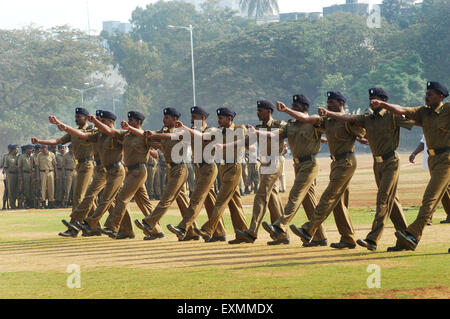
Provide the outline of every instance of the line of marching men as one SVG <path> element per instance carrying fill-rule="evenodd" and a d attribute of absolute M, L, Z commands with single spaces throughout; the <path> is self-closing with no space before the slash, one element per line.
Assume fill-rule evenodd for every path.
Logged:
<path fill-rule="evenodd" d="M 80 231 L 86 236 L 97 236 L 105 234 L 114 239 L 134 238 L 135 234 L 127 205 L 133 198 L 144 216 L 143 220 L 135 220 L 134 224 L 145 233 L 144 240 L 155 240 L 166 237 L 159 222 L 175 200 L 183 217 L 178 225 L 166 225 L 181 241 L 197 240 L 201 237 L 207 242 L 226 241 L 222 215 L 228 207 L 235 234 L 229 244 L 252 243 L 257 239 L 260 225 L 271 235 L 270 245 L 290 244 L 289 229 L 298 236 L 306 247 L 324 246 L 328 245 L 326 232 L 322 224 L 332 212 L 340 235 L 340 240 L 329 246 L 336 249 L 355 248 L 357 244 L 372 251 L 376 250 L 387 221 L 391 219 L 396 230 L 397 243 L 387 251 L 415 250 L 424 229 L 440 201 L 448 201 L 450 174 L 450 103 L 444 103 L 449 91 L 439 82 L 427 82 L 424 106 L 410 108 L 388 103 L 389 94 L 382 88 L 369 88 L 369 108 L 363 115 L 352 115 L 345 112 L 346 97 L 339 91 L 327 92 L 327 108 L 319 107 L 318 115 L 309 115 L 310 100 L 303 94 L 293 95 L 292 107 L 264 100 L 257 101 L 257 115 L 261 123 L 255 127 L 234 124 L 235 112 L 225 106 L 216 110 L 218 127 L 209 126 L 207 122 L 209 114 L 203 107 L 195 106 L 190 109 L 192 125 L 186 126 L 179 120 L 181 113 L 174 108 L 164 108 L 163 127 L 160 131 L 142 130 L 144 114 L 134 111 L 128 112 L 128 121 L 121 121 L 121 130 L 115 128 L 116 114 L 99 109 L 94 117 L 84 108 L 77 108 L 75 118 L 77 127 L 71 127 L 50 115 L 49 121 L 67 134 L 57 139 L 47 140 L 32 138 L 32 144 L 53 145 L 72 143 L 78 177 L 73 193 L 73 206 L 70 220 L 61 220 L 67 229 L 61 236 L 76 237 Z M 413 125 L 421 126 L 428 146 L 430 177 L 417 218 L 408 227 L 397 193 L 400 166 L 397 151 L 401 128 L 411 129 Z M 357 166 L 354 144 L 357 139 L 369 145 L 373 154 L 375 179 L 378 187 L 376 212 L 371 230 L 364 239 L 356 239 L 348 208 L 349 185 Z M 261 171 L 253 206 L 252 218 L 249 225 L 243 211 L 239 186 L 243 168 L 238 159 L 239 140 L 244 140 L 248 150 L 261 142 L 262 137 L 269 144 L 276 143 L 275 147 L 268 147 L 268 155 L 260 158 Z M 175 160 L 173 150 L 180 141 L 180 131 L 202 143 L 190 143 L 193 154 L 203 153 L 216 136 L 226 136 L 230 130 L 243 135 L 236 140 L 214 143 L 214 150 L 223 157 L 213 162 L 203 159 L 195 163 L 196 177 L 190 197 L 185 186 L 189 171 L 185 163 Z M 156 157 L 156 149 L 163 153 L 167 170 L 167 184 L 156 207 L 152 206 L 144 185 L 147 178 L 147 163 L 150 156 Z M 283 151 L 286 138 L 294 160 L 295 179 L 286 204 L 282 205 L 276 184 L 281 174 L 281 164 L 276 160 L 275 171 L 264 171 Z M 329 183 L 320 198 L 316 195 L 316 182 L 319 166 L 316 156 L 320 151 L 323 133 L 326 137 L 332 161 Z M 290 223 L 302 204 L 309 221 L 298 227 Z M 275 109 L 293 117 L 287 123 L 272 118 Z M 197 225 L 196 218 L 204 205 L 208 215 L 208 221 L 202 225 Z M 110 214 L 102 228 L 100 221 L 107 210 Z M 271 223 L 261 222 L 269 210 Z M 216 192 L 214 185 L 217 175 L 221 183 Z M 254 143 L 244 135 L 257 137 Z M 226 156 L 230 149 L 234 149 L 233 156 Z M 98 203 L 94 200 L 101 191 Z"/>

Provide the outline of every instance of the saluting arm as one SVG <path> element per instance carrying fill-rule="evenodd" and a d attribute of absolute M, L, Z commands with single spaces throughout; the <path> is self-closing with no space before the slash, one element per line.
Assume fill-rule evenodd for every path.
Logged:
<path fill-rule="evenodd" d="M 191 136 L 192 137 L 203 139 L 203 134 L 201 131 L 190 128 L 186 126 L 180 121 L 176 121 L 175 126 L 176 128 L 180 128 L 188 132 Z"/>
<path fill-rule="evenodd" d="M 133 134 L 140 137 L 145 138 L 144 134 L 144 130 L 136 128 L 132 126 L 130 126 L 128 122 L 124 121 L 122 121 L 121 124 L 122 129 L 130 131 Z"/>
<path fill-rule="evenodd" d="M 70 135 L 73 136 L 77 137 L 84 140 L 87 140 L 89 135 L 86 133 L 82 131 L 69 126 L 64 124 L 57 124 L 58 128 L 62 131 L 64 131 Z"/>
<path fill-rule="evenodd" d="M 402 115 L 402 116 L 407 114 L 407 108 L 404 107 L 399 105 L 393 104 L 388 103 L 380 100 L 375 100 L 375 99 L 370 101 L 370 105 L 373 107 L 378 108 L 383 108 L 389 111 L 398 115 Z"/>
<path fill-rule="evenodd" d="M 56 145 L 54 146 L 61 144 L 60 139 L 45 140 L 37 139 L 36 137 L 32 137 L 31 140 L 32 144 L 36 144 L 51 145 Z"/>
<path fill-rule="evenodd" d="M 295 111 L 292 109 L 287 107 L 284 103 L 277 101 L 277 107 L 278 111 L 287 113 L 289 115 L 301 122 L 308 123 L 314 125 L 318 124 L 319 119 L 315 117 L 312 117 L 307 114 L 301 112 Z"/>
<path fill-rule="evenodd" d="M 322 107 L 319 107 L 318 110 L 318 114 L 321 116 L 326 116 L 341 121 L 347 121 L 351 123 L 355 123 L 356 119 L 356 116 L 350 114 L 337 112 L 330 111 Z"/>
<path fill-rule="evenodd" d="M 89 115 L 88 117 L 88 121 L 89 121 L 95 125 L 99 130 L 101 132 L 111 137 L 113 137 L 115 136 L 115 132 L 114 128 L 112 128 L 104 124 L 98 120 L 92 115 Z"/>

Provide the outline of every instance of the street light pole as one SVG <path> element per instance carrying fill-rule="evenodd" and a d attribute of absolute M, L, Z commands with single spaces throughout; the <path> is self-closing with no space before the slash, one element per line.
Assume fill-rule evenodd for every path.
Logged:
<path fill-rule="evenodd" d="M 84 94 L 85 92 L 90 90 L 104 87 L 103 83 L 102 85 L 101 83 L 100 85 L 93 87 L 85 89 L 83 89 L 71 88 L 71 89 L 76 91 L 80 93 L 81 95 L 81 106 L 84 106 Z M 66 89 L 68 88 L 64 86 L 63 88 Z"/>
<path fill-rule="evenodd" d="M 196 94 L 195 75 L 195 65 L 194 60 L 193 41 L 193 26 L 191 25 L 188 26 L 190 27 L 184 27 L 178 26 L 168 25 L 169 28 L 178 29 L 184 29 L 189 31 L 190 32 L 191 50 L 192 73 L 193 93 L 193 98 L 194 106 L 196 106 Z"/>

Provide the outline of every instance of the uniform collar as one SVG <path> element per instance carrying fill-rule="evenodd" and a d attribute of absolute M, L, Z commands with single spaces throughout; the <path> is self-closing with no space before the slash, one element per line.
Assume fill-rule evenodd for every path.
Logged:
<path fill-rule="evenodd" d="M 387 111 L 386 109 L 382 108 L 378 113 L 374 112 L 370 107 L 368 110 L 368 113 L 373 116 L 380 116 L 380 117 L 384 116 Z"/>
<path fill-rule="evenodd" d="M 426 107 L 430 108 L 432 110 L 437 114 L 440 114 L 443 108 L 444 103 L 442 101 L 439 106 L 435 109 L 433 110 L 431 107 L 427 106 Z"/>
<path fill-rule="evenodd" d="M 274 120 L 272 117 L 270 120 L 265 123 L 263 121 L 263 125 L 265 125 L 269 127 L 271 127 L 273 124 Z"/>
<path fill-rule="evenodd" d="M 79 129 L 86 130 L 88 127 L 89 126 L 87 122 L 86 122 L 83 127 L 82 127 Z"/>

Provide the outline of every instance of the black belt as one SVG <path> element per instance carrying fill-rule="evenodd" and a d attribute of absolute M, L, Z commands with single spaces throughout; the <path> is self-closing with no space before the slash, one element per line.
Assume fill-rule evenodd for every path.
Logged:
<path fill-rule="evenodd" d="M 308 155 L 310 156 L 300 157 L 294 157 L 293 159 L 295 164 L 304 163 L 302 162 L 310 161 L 314 161 L 315 157 L 315 155 Z"/>
<path fill-rule="evenodd" d="M 57 170 L 62 170 L 62 168 L 57 168 Z"/>
<path fill-rule="evenodd" d="M 144 163 L 139 163 L 131 166 L 127 166 L 128 171 L 129 170 L 133 170 L 136 169 L 140 167 L 146 167 L 146 164 Z"/>
<path fill-rule="evenodd" d="M 89 161 L 94 161 L 94 158 L 92 157 L 87 157 L 89 158 L 80 159 L 79 158 L 78 163 L 83 163 Z"/>
<path fill-rule="evenodd" d="M 347 158 L 347 156 L 354 153 L 355 152 L 349 152 L 345 153 L 339 154 L 335 156 L 331 155 L 330 158 L 334 161 L 336 161 Z"/>
<path fill-rule="evenodd" d="M 117 162 L 113 164 L 106 167 L 104 168 L 108 171 L 116 167 L 120 167 L 122 164 L 123 166 L 122 162 L 118 161 L 120 162 Z"/>
<path fill-rule="evenodd" d="M 18 172 L 8 172 L 8 174 L 16 174 Z"/>
<path fill-rule="evenodd" d="M 48 173 L 49 172 L 53 172 L 53 170 L 40 170 L 40 172 L 44 172 Z"/>
<path fill-rule="evenodd" d="M 445 148 L 429 149 L 427 151 L 430 156 L 433 156 L 438 155 L 444 153 L 448 151 L 450 151 L 450 147 L 443 147 Z"/>
<path fill-rule="evenodd" d="M 378 163 L 380 163 L 389 159 L 395 156 L 395 151 L 391 151 L 393 152 L 390 152 L 380 156 L 373 156 L 375 161 Z"/>

